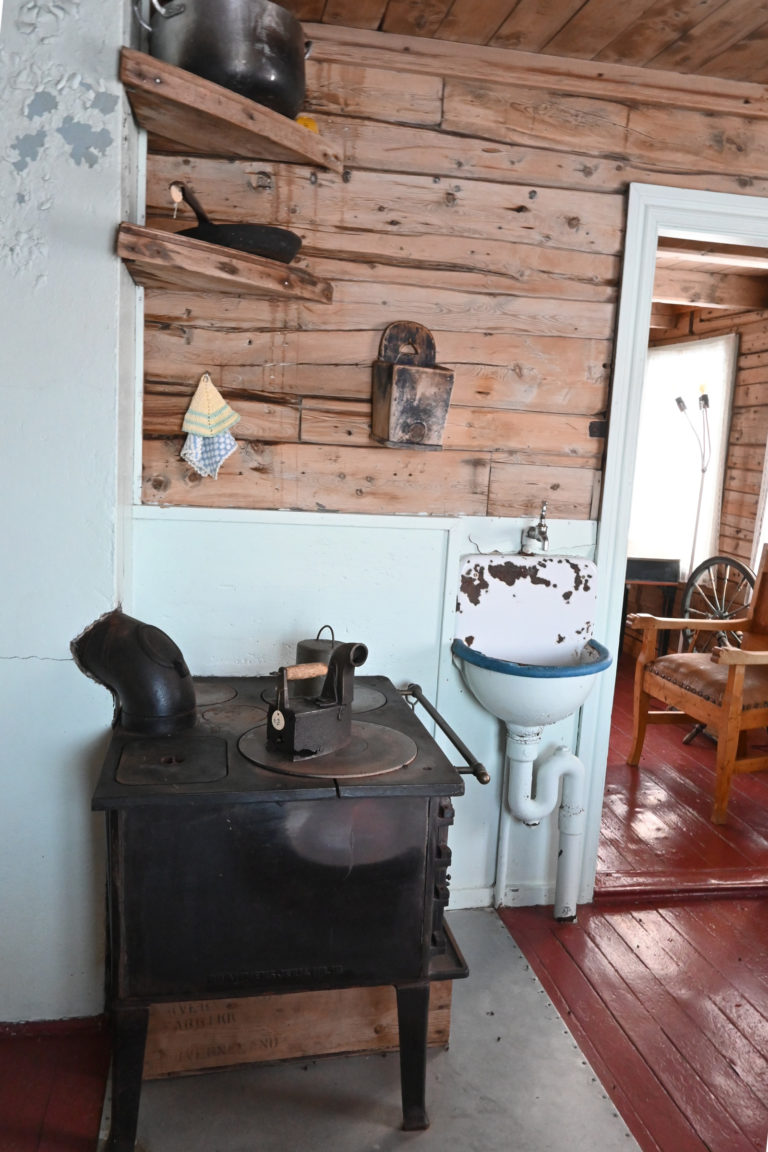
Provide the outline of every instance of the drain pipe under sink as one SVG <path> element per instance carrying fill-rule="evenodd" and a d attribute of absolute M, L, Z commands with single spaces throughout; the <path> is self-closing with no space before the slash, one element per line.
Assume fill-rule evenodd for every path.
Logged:
<path fill-rule="evenodd" d="M 508 809 L 500 837 L 495 895 L 496 907 L 503 903 L 509 851 L 509 836 L 512 816 L 529 825 L 537 824 L 554 810 L 562 787 L 558 819 L 559 841 L 554 903 L 554 917 L 559 920 L 574 920 L 576 915 L 586 820 L 584 764 L 565 746 L 559 746 L 537 761 L 536 754 L 541 742 L 542 728 L 507 724 L 506 757 L 506 794 L 504 807 Z"/>

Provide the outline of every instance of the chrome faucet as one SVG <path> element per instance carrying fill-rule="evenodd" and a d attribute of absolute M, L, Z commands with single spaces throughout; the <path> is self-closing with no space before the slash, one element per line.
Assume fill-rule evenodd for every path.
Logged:
<path fill-rule="evenodd" d="M 534 547 L 529 550 L 533 551 L 547 551 L 549 547 L 548 529 L 546 522 L 547 505 L 546 501 L 542 503 L 540 516 L 537 524 L 529 526 L 525 534 L 523 544 L 523 551 L 528 551 L 526 544 L 527 541 L 534 541 L 538 544 L 538 548 Z"/>

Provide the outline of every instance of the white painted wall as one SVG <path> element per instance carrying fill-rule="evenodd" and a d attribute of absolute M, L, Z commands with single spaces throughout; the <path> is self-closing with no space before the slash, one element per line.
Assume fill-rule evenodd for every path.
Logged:
<path fill-rule="evenodd" d="M 0 31 L 0 206 L 0 375 L 3 496 L 0 513 L 2 591 L 0 633 L 0 1021 L 93 1014 L 101 1010 L 103 978 L 103 842 L 101 819 L 90 814 L 90 794 L 105 740 L 103 691 L 76 671 L 69 654 L 69 640 L 116 599 L 117 382 L 122 367 L 129 390 L 133 386 L 133 293 L 127 294 L 128 312 L 120 312 L 121 264 L 113 254 L 115 230 L 122 211 L 121 173 L 130 169 L 130 130 L 125 130 L 122 90 L 116 79 L 117 49 L 124 40 L 122 5 L 93 0 L 58 0 L 57 5 L 5 0 Z"/>
<path fill-rule="evenodd" d="M 294 659 L 296 641 L 315 636 L 321 626 L 330 622 L 338 639 L 365 642 L 370 654 L 362 673 L 387 675 L 399 687 L 416 681 L 492 775 L 492 783 L 484 787 L 467 775 L 465 796 L 456 803 L 456 821 L 452 834 L 451 904 L 454 908 L 490 905 L 495 872 L 504 743 L 502 726 L 478 706 L 463 685 L 450 653 L 461 557 L 476 551 L 518 551 L 525 521 L 482 518 L 455 519 L 142 508 L 135 509 L 133 590 L 125 610 L 166 630 L 178 643 L 195 674 L 263 675 Z M 533 829 L 514 823 L 507 881 L 507 904 L 552 902 L 557 835 L 555 818 Z M 550 521 L 551 551 L 591 557 L 596 525 L 587 522 Z M 566 722 L 547 731 L 547 739 L 574 743 L 574 722 Z M 461 757 L 441 738 L 454 763 L 461 764 Z M 585 896 L 591 893 L 591 872 L 585 881 Z M 105 698 L 104 716 L 107 721 L 111 705 Z"/>

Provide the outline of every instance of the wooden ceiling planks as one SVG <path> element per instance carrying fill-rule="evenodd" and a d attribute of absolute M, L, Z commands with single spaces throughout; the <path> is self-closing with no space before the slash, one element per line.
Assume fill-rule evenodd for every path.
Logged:
<path fill-rule="evenodd" d="M 284 5 L 302 21 L 475 45 L 485 45 L 554 57 L 598 61 L 735 80 L 768 81 L 768 0 L 659 0 L 461 0 L 284 0 Z"/>
<path fill-rule="evenodd" d="M 596 58 L 602 49 L 643 14 L 647 7 L 647 0 L 621 0 L 621 4 L 613 0 L 590 0 L 589 4 L 582 7 L 545 46 L 546 53 L 584 59 Z"/>
<path fill-rule="evenodd" d="M 680 0 L 672 6 L 668 0 L 657 0 L 641 17 L 630 24 L 600 52 L 599 59 L 619 64 L 631 61 L 636 66 L 647 66 L 666 48 L 688 34 L 693 27 L 707 15 L 721 6 L 724 0 Z"/>
<path fill-rule="evenodd" d="M 744 40 L 768 21 L 768 0 L 726 0 L 723 4 L 689 30 L 685 35 L 658 54 L 651 63 L 653 67 L 683 72 L 696 72 L 715 56 Z"/>
<path fill-rule="evenodd" d="M 490 42 L 495 47 L 516 49 L 529 52 L 539 52 L 582 6 L 583 0 L 562 0 L 558 3 L 552 3 L 547 0 L 519 0 Z"/>
<path fill-rule="evenodd" d="M 749 39 L 739 41 L 706 62 L 700 69 L 701 74 L 738 80 L 745 76 L 762 83 L 768 82 L 768 23 L 750 34 Z"/>
<path fill-rule="evenodd" d="M 327 0 L 324 11 L 323 19 L 326 23 L 377 30 L 387 6 L 387 0 Z"/>
<path fill-rule="evenodd" d="M 451 0 L 390 0 L 380 30 L 393 34 L 434 37 L 441 24 L 451 7 Z"/>
<path fill-rule="evenodd" d="M 454 0 L 449 11 L 437 29 L 436 38 L 461 43 L 471 42 L 488 44 L 500 25 L 500 15 L 504 10 L 499 0 Z M 512 0 L 509 0 L 509 7 L 512 8 Z"/>
<path fill-rule="evenodd" d="M 323 21 L 323 15 L 326 4 L 326 0 L 283 0 L 281 7 L 285 8 L 300 20 L 307 22 L 315 22 L 319 23 Z"/>

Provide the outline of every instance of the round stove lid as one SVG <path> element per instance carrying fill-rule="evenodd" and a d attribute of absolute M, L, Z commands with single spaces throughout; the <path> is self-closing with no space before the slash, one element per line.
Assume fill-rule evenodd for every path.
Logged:
<path fill-rule="evenodd" d="M 266 724 L 262 724 L 244 733 L 238 743 L 239 750 L 246 758 L 260 767 L 296 776 L 323 778 L 357 778 L 391 773 L 415 760 L 418 750 L 414 741 L 405 734 L 383 725 L 352 721 L 350 742 L 342 748 L 327 754 L 295 761 L 288 759 L 268 745 L 266 739 L 267 731 Z"/>
<path fill-rule="evenodd" d="M 202 717 L 210 727 L 226 732 L 242 733 L 251 727 L 265 721 L 267 713 L 265 708 L 256 705 L 242 704 L 238 701 L 233 703 L 227 701 L 221 704 L 211 706 L 202 711 Z"/>
<path fill-rule="evenodd" d="M 219 683 L 205 683 L 195 682 L 195 689 L 196 704 L 198 708 L 209 707 L 233 699 L 238 695 L 236 689 L 230 685 Z"/>

